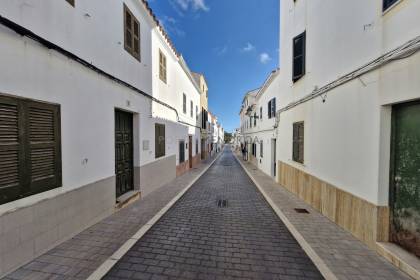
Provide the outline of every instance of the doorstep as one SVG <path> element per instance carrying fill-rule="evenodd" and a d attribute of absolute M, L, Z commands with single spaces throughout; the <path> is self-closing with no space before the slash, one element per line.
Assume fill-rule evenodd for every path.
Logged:
<path fill-rule="evenodd" d="M 134 191 L 130 191 L 118 197 L 116 201 L 116 205 L 115 208 L 117 209 L 121 209 L 125 207 L 139 199 L 140 199 L 141 195 L 141 192 L 136 190 L 132 190 Z"/>
<path fill-rule="evenodd" d="M 404 273 L 351 234 L 336 224 L 278 184 L 275 180 L 258 169 L 249 162 L 245 162 L 237 155 L 237 159 L 251 179 L 284 224 L 326 279 L 387 279 L 391 280 L 400 279 L 411 279 L 408 275 Z"/>
<path fill-rule="evenodd" d="M 415 279 L 420 280 L 420 259 L 414 255 L 408 252 L 399 246 L 395 244 L 387 242 L 377 242 L 377 247 L 376 249 L 378 253 L 384 257 L 390 262 L 403 271 Z"/>

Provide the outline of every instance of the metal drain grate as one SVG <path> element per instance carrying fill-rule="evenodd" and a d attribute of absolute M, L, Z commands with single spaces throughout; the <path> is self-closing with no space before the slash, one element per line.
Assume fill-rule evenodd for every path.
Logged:
<path fill-rule="evenodd" d="M 307 210 L 303 208 L 294 208 L 294 210 L 298 213 L 304 214 L 308 214 L 311 213 Z"/>
<path fill-rule="evenodd" d="M 220 208 L 227 208 L 228 206 L 228 201 L 226 200 L 221 199 L 217 201 L 217 206 Z"/>

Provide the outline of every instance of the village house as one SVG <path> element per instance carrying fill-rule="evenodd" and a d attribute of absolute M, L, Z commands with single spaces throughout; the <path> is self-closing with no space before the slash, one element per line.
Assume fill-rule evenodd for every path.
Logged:
<path fill-rule="evenodd" d="M 203 93 L 207 96 L 208 86 L 198 82 L 145 1 L 129 0 L 104 0 L 81 1 L 75 0 L 43 1 L 28 0 L 24 1 L 4 1 L 0 7 L 0 115 L 0 235 L 0 277 L 114 212 L 128 200 L 145 196 L 200 163 L 203 144 L 202 125 Z"/>
<path fill-rule="evenodd" d="M 277 108 L 277 142 L 278 178 L 280 184 L 297 195 L 334 222 L 350 232 L 370 247 L 391 260 L 398 259 L 398 247 L 420 257 L 420 211 L 418 183 L 420 179 L 420 152 L 417 148 L 420 137 L 420 83 L 418 77 L 420 73 L 420 20 L 418 16 L 420 2 L 407 0 L 347 1 L 288 1 L 281 1 L 280 68 Z"/>
<path fill-rule="evenodd" d="M 407 0 L 355 1 L 344 2 L 336 1 L 320 4 L 319 1 L 281 1 L 280 70 L 273 72 L 261 88 L 245 93 L 240 112 L 240 124 L 241 144 L 246 146 L 248 160 L 277 180 L 279 184 L 298 196 L 317 210 L 394 263 L 405 263 L 400 267 L 407 273 L 416 270 L 408 264 L 414 261 L 400 258 L 405 255 L 420 256 L 420 216 L 418 184 L 420 180 L 420 153 L 416 147 L 420 137 L 420 83 L 416 77 L 420 75 L 420 24 L 418 14 L 420 2 Z"/>
<path fill-rule="evenodd" d="M 241 112 L 241 120 L 245 123 L 245 128 L 242 134 L 242 142 L 247 144 L 247 149 L 249 156 L 249 160 L 257 166 L 268 175 L 276 178 L 276 148 L 277 130 L 275 129 L 276 121 L 276 102 L 279 92 L 278 81 L 279 69 L 272 71 L 262 87 L 247 94 L 245 97 Z M 240 126 L 244 126 L 242 122 Z"/>

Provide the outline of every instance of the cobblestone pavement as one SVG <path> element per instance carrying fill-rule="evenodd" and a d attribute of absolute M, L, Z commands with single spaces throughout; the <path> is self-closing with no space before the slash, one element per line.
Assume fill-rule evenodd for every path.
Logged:
<path fill-rule="evenodd" d="M 279 185 L 271 178 L 258 169 L 252 164 L 248 162 L 243 162 L 242 159 L 238 158 L 252 177 L 294 227 L 337 278 L 341 280 L 355 279 L 368 280 L 383 280 L 412 279 L 376 253 L 352 235 L 324 216 L 296 196 Z M 293 210 L 296 208 L 306 208 L 310 213 L 308 214 L 300 214 Z"/>
<path fill-rule="evenodd" d="M 108 280 L 135 279 L 323 279 L 317 269 L 267 203 L 234 157 L 231 151 L 227 149 L 217 161 L 139 242 L 135 244 L 104 278 Z"/>
<path fill-rule="evenodd" d="M 144 198 L 135 202 L 98 223 L 92 226 L 65 242 L 59 245 L 20 268 L 6 276 L 3 280 L 80 280 L 85 279 L 90 275 L 121 246 L 129 239 L 170 201 L 188 185 L 214 160 L 210 158 L 202 163 L 197 167 L 158 189 Z"/>

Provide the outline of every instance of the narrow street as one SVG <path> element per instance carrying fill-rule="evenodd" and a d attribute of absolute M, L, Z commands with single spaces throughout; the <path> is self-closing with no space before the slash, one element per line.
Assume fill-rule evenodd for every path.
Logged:
<path fill-rule="evenodd" d="M 270 207 L 237 161 L 228 147 L 214 164 L 162 218 L 120 261 L 107 275 L 104 279 L 252 279 L 323 279 L 314 265 Z"/>

